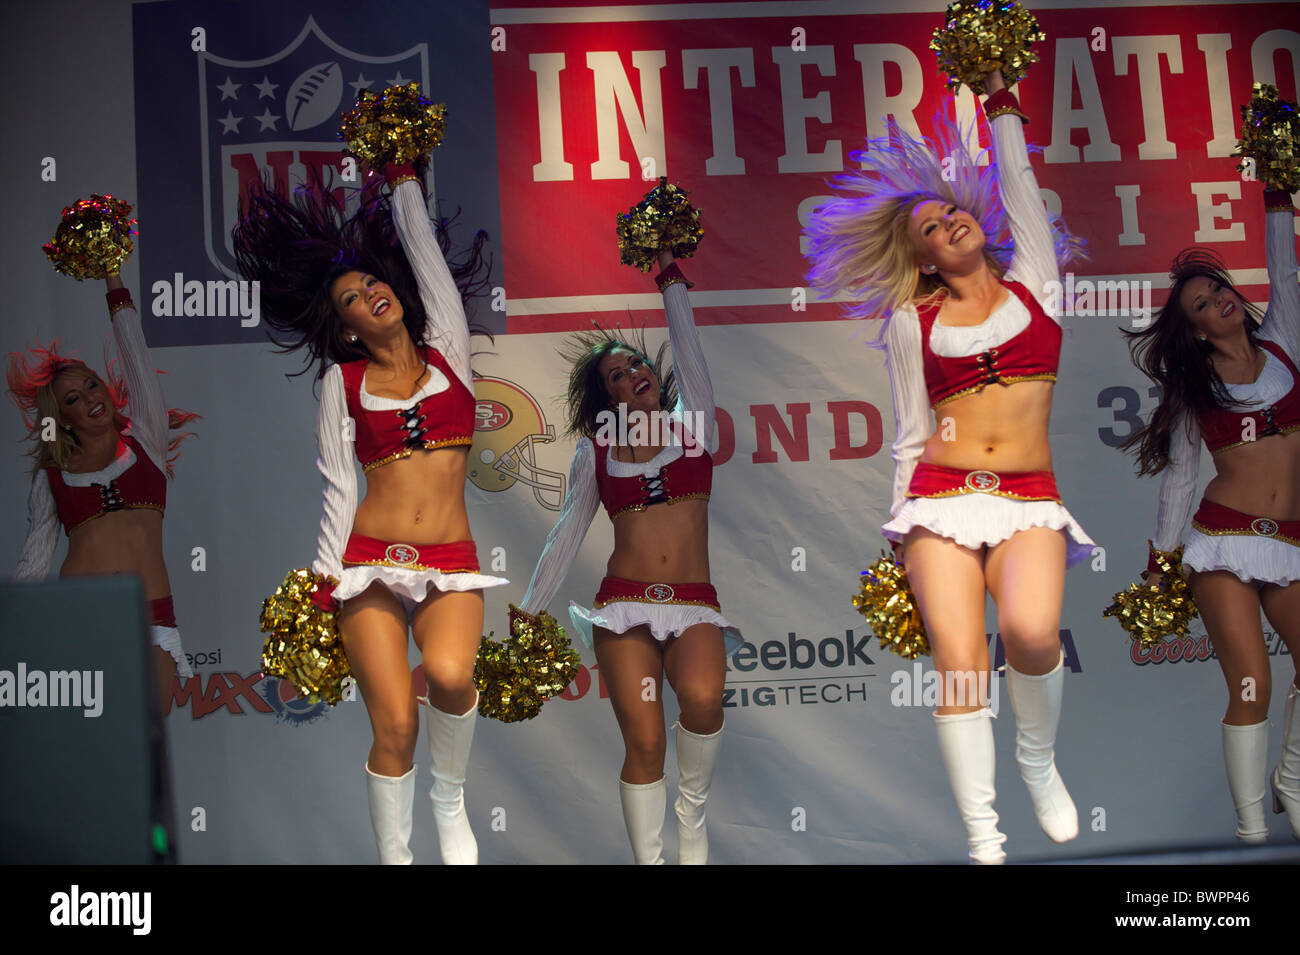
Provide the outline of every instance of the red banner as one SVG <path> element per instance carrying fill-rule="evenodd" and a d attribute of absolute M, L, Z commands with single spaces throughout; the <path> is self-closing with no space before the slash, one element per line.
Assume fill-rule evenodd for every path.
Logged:
<path fill-rule="evenodd" d="M 968 90 L 954 102 L 927 44 L 943 15 L 903 13 L 799 16 L 791 3 L 553 6 L 503 3 L 493 11 L 495 92 L 509 332 L 558 331 L 589 327 L 593 314 L 655 308 L 649 281 L 618 261 L 614 215 L 634 204 L 661 174 L 685 188 L 702 211 L 706 238 L 686 271 L 704 278 L 694 295 L 700 324 L 826 320 L 842 314 L 837 304 L 796 305 L 807 267 L 799 246 L 802 222 L 867 138 L 884 134 L 887 114 L 904 127 L 928 133 L 938 109 L 971 117 L 976 112 Z M 1031 121 L 1026 136 L 1045 150 L 1032 161 L 1049 205 L 1058 202 L 1070 228 L 1089 241 L 1090 260 L 1075 269 L 1081 276 L 1151 280 L 1159 303 L 1169 263 L 1177 251 L 1195 243 L 1218 249 L 1246 287 L 1264 282 L 1261 184 L 1244 179 L 1233 156 L 1240 115 L 1255 80 L 1275 83 L 1283 97 L 1295 98 L 1300 61 L 1299 17 L 1293 4 L 1143 6 L 1034 11 L 1048 40 L 1036 46 L 1040 59 L 1017 90 Z M 766 6 L 782 16 L 753 16 Z"/>

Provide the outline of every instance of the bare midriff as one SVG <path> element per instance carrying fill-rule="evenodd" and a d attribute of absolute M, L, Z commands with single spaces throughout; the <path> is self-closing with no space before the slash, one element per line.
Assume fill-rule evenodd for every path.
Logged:
<path fill-rule="evenodd" d="M 69 537 L 68 554 L 60 570 L 61 578 L 130 574 L 141 579 L 146 601 L 170 596 L 171 590 L 162 550 L 162 513 L 149 507 L 110 512 L 89 520 L 73 529 Z"/>
<path fill-rule="evenodd" d="M 923 463 L 964 470 L 988 470 L 998 473 L 1049 470 L 1053 467 L 1048 436 L 1054 381 L 1035 380 L 1005 384 L 992 384 L 979 391 L 939 405 L 934 410 L 937 430 L 926 443 L 921 459 Z"/>
<path fill-rule="evenodd" d="M 1254 517 L 1268 517 L 1280 520 L 1300 520 L 1300 431 L 1284 434 L 1269 435 L 1213 454 L 1217 474 L 1206 487 L 1205 498 Z"/>
<path fill-rule="evenodd" d="M 357 509 L 353 527 L 355 533 L 391 543 L 430 545 L 469 540 L 471 535 L 465 500 L 468 446 L 456 446 L 429 450 L 416 450 L 408 457 L 396 460 L 370 471 L 366 477 L 366 492 Z"/>
<path fill-rule="evenodd" d="M 700 498 L 684 498 L 679 500 L 653 504 L 642 509 L 625 511 L 614 518 L 614 550 L 607 564 L 607 575 L 646 583 L 710 583 L 708 543 L 708 501 Z M 644 462 L 660 452 L 660 448 L 637 448 L 634 455 L 626 447 L 610 449 L 610 459 L 630 462 L 637 458 Z"/>

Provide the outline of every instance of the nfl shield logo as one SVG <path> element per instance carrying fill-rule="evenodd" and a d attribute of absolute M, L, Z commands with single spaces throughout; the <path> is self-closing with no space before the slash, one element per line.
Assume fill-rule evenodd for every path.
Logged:
<path fill-rule="evenodd" d="M 340 199 L 355 194 L 361 183 L 359 174 L 349 183 L 342 178 L 343 144 L 337 141 L 341 113 L 353 106 L 361 90 L 378 91 L 415 80 L 428 90 L 428 44 L 420 43 L 401 53 L 385 56 L 369 56 L 353 52 L 327 37 L 310 16 L 299 33 L 281 52 L 259 60 L 234 60 L 206 52 L 198 55 L 204 201 L 205 248 L 212 263 L 229 277 L 237 278 L 230 236 L 238 220 L 243 196 L 258 176 L 285 191 L 315 176 Z"/>

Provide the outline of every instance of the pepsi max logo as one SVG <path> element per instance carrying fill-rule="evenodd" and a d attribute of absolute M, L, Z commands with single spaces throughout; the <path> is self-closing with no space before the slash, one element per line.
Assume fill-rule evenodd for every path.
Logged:
<path fill-rule="evenodd" d="M 969 489 L 982 492 L 996 490 L 1001 482 L 998 474 L 985 470 L 976 470 L 967 474 L 965 484 Z"/>
<path fill-rule="evenodd" d="M 395 564 L 406 565 L 414 562 L 419 556 L 418 551 L 408 545 L 392 544 L 386 549 L 385 553 L 386 559 Z"/>
<path fill-rule="evenodd" d="M 1258 518 L 1251 522 L 1251 529 L 1256 535 L 1263 536 L 1274 536 L 1279 531 L 1279 526 L 1275 521 L 1265 518 Z"/>
<path fill-rule="evenodd" d="M 336 117 L 342 100 L 344 81 L 342 67 L 336 62 L 328 62 L 315 65 L 304 72 L 291 84 L 286 101 L 286 115 L 291 129 L 295 131 L 310 129 Z"/>
<path fill-rule="evenodd" d="M 666 584 L 652 584 L 645 588 L 644 595 L 649 601 L 661 603 L 671 601 L 675 595 L 673 588 Z"/>
<path fill-rule="evenodd" d="M 511 410 L 502 403 L 490 400 L 479 400 L 476 404 L 476 416 L 475 431 L 494 431 L 502 428 L 509 424 L 513 417 Z"/>

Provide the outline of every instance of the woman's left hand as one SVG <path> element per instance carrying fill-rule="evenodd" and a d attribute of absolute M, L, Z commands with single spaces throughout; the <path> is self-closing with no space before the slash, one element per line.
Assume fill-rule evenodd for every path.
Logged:
<path fill-rule="evenodd" d="M 105 279 L 107 290 L 110 291 L 123 288 L 124 285 L 119 275 L 115 274 L 106 276 Z"/>
<path fill-rule="evenodd" d="M 666 249 L 659 252 L 658 261 L 661 270 L 666 269 L 673 264 L 674 258 L 671 250 Z"/>
<path fill-rule="evenodd" d="M 985 75 L 985 88 L 988 94 L 991 95 L 1006 88 L 1005 81 L 999 68 Z"/>

